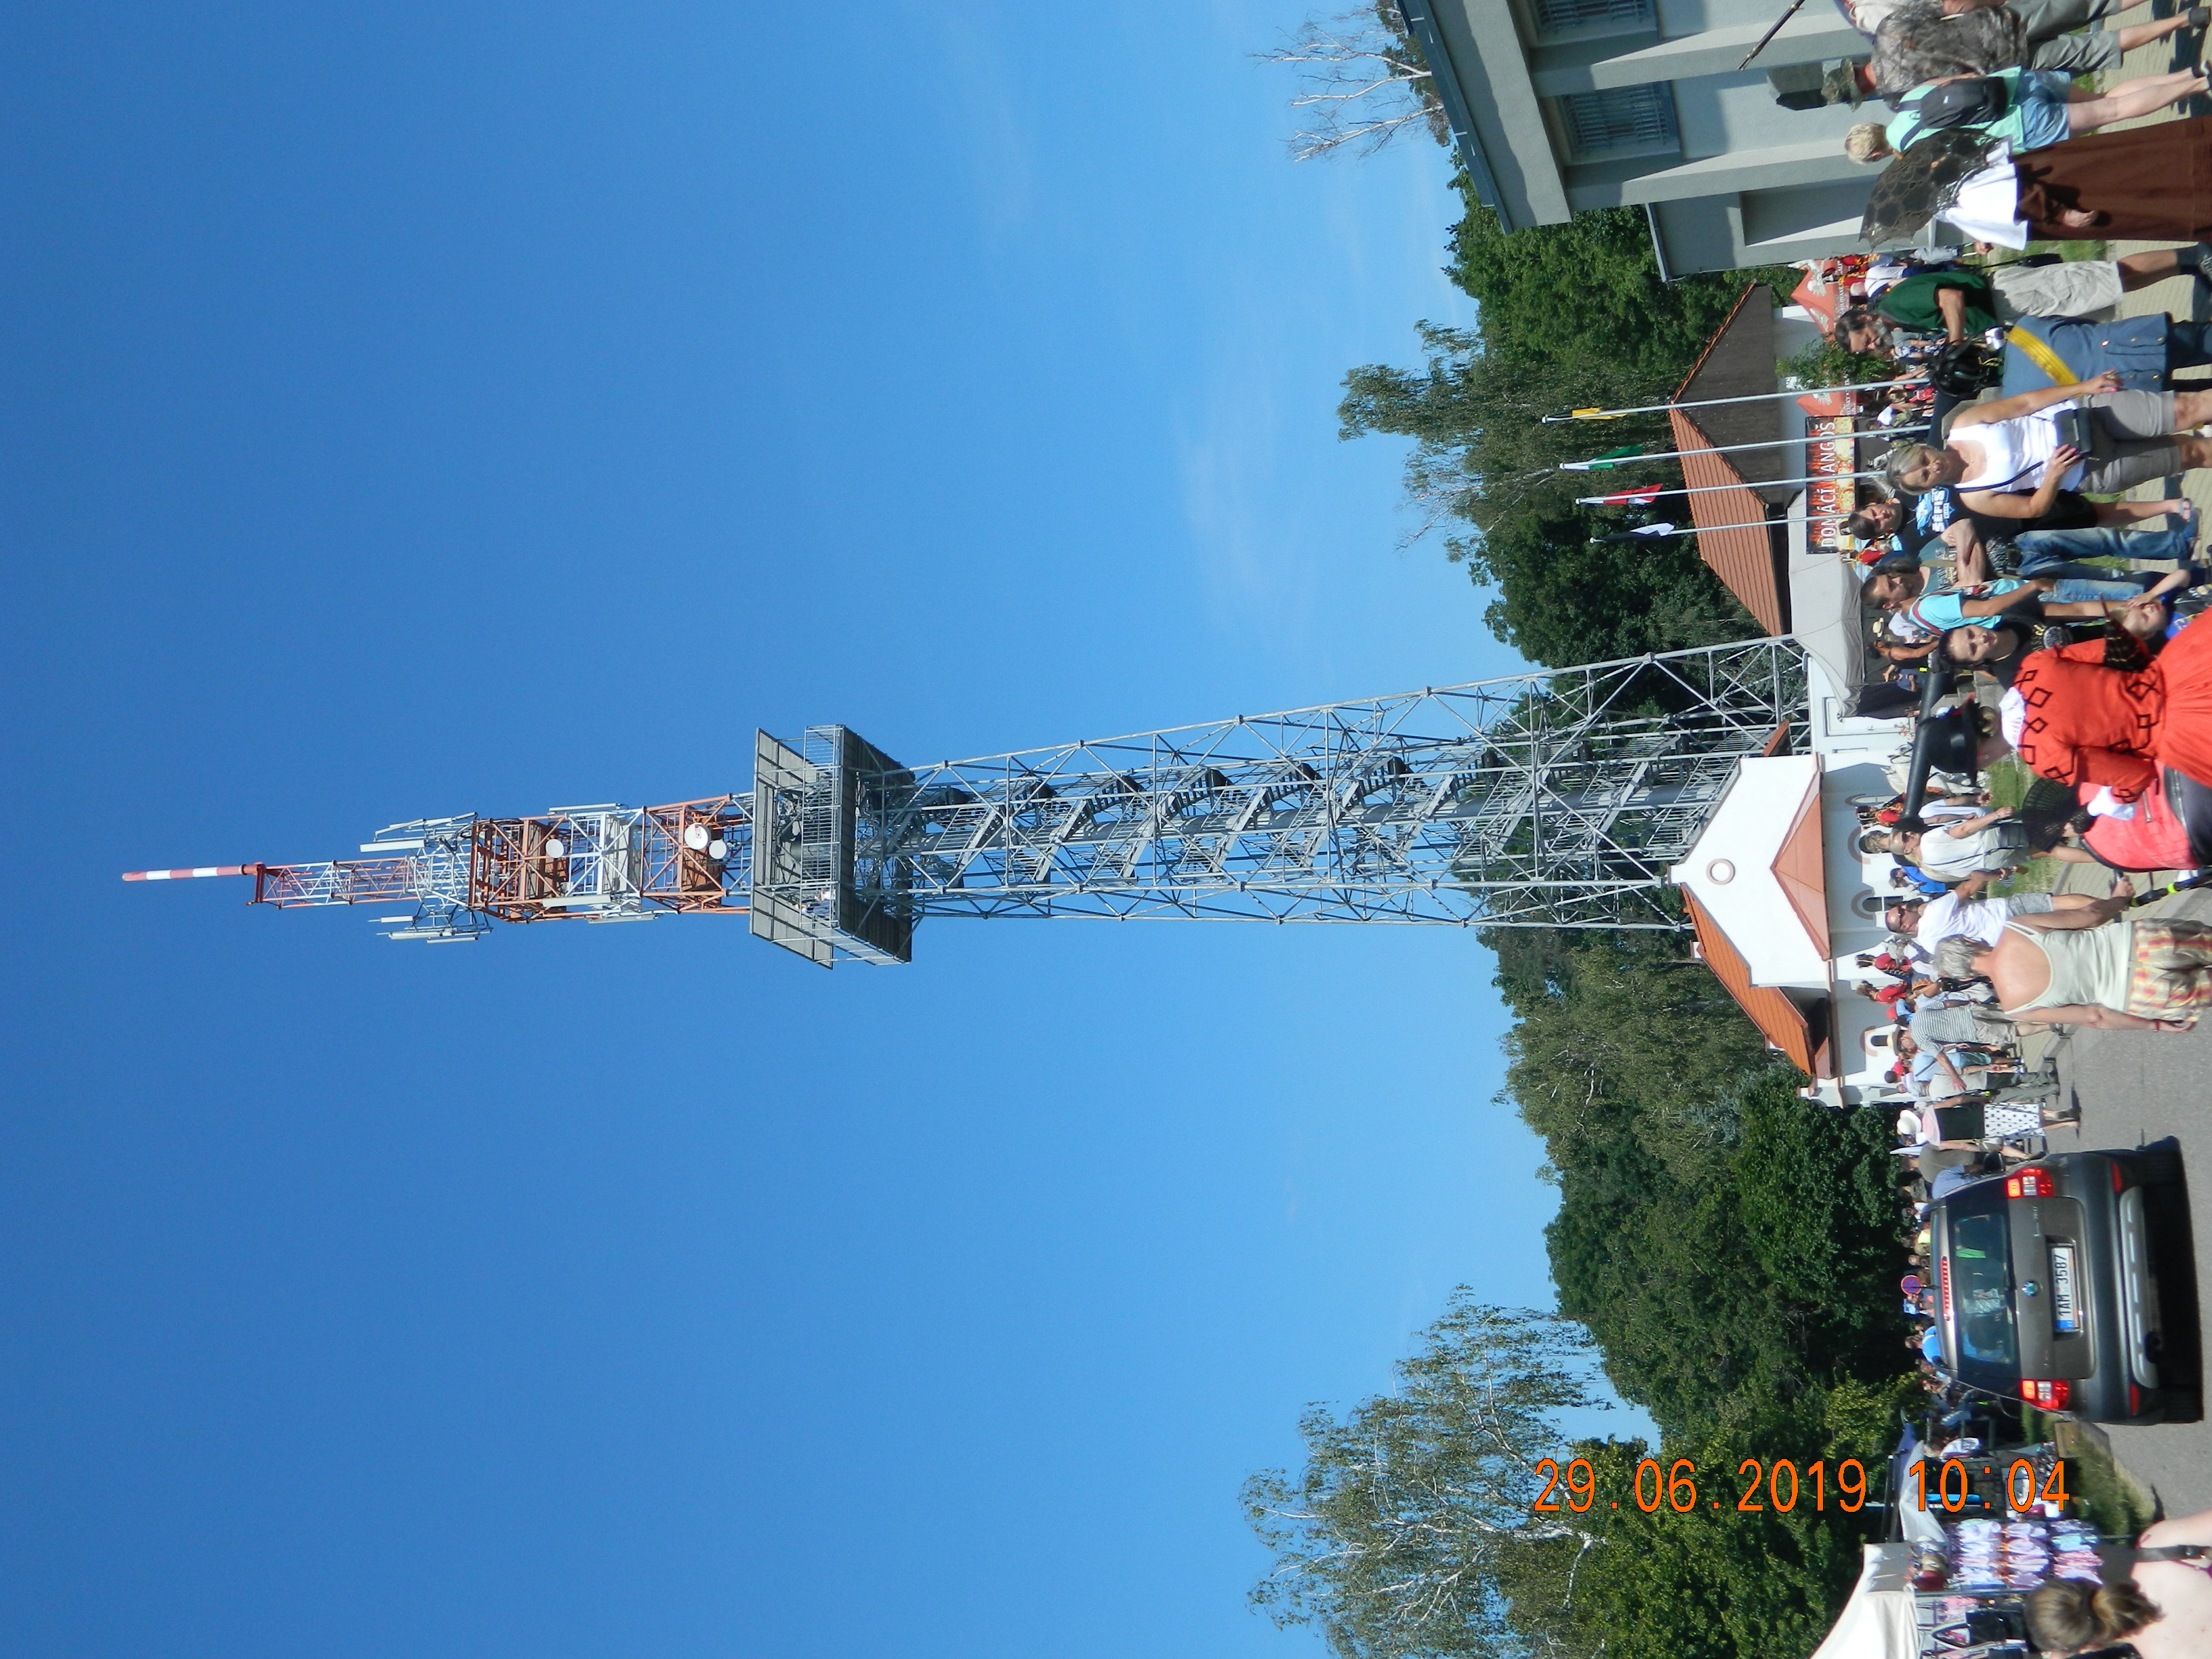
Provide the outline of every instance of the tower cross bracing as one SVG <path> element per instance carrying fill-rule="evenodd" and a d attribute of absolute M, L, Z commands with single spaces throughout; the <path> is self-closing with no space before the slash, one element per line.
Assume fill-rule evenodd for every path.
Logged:
<path fill-rule="evenodd" d="M 1763 639 L 927 766 L 904 766 L 843 726 L 810 727 L 796 746 L 759 733 L 752 789 L 665 807 L 568 807 L 529 818 L 454 817 L 390 826 L 353 861 L 212 868 L 254 878 L 256 902 L 283 907 L 367 902 L 409 908 L 392 936 L 435 941 L 477 939 L 495 921 L 640 921 L 676 913 L 748 915 L 751 932 L 818 961 L 906 962 L 915 927 L 933 915 L 1650 928 L 1680 925 L 1660 896 L 1667 870 L 1686 854 L 1745 757 L 1775 751 L 1805 734 L 1803 654 L 1787 639 Z"/>

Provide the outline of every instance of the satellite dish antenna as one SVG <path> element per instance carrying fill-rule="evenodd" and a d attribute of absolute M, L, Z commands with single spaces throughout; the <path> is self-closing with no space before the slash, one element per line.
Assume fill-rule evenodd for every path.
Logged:
<path fill-rule="evenodd" d="M 685 826 L 682 835 L 683 844 L 692 851 L 703 851 L 708 848 L 711 839 L 710 831 L 705 824 L 696 823 Z"/>

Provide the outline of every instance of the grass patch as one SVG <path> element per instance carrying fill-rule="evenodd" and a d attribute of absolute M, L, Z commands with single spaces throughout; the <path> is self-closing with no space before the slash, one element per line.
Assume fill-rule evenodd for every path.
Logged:
<path fill-rule="evenodd" d="M 1991 763 L 1985 769 L 1984 775 L 1992 805 L 2018 810 L 2036 775 L 2015 758 L 2007 757 Z"/>
<path fill-rule="evenodd" d="M 2008 758 L 1991 763 L 1984 774 L 1993 805 L 2019 810 L 2036 775 L 2015 759 Z M 2003 880 L 1992 884 L 1988 891 L 1993 896 L 2005 896 L 2052 891 L 2061 874 L 2060 861 L 2046 857 L 2037 857 Z"/>
<path fill-rule="evenodd" d="M 2068 1461 L 2068 1491 L 2076 1510 L 2107 1537 L 2132 1539 L 2159 1518 L 2156 1495 L 2114 1457 L 2108 1437 L 2093 1426 L 2023 1407 L 2022 1416 L 2030 1442 L 2051 1442 Z"/>
<path fill-rule="evenodd" d="M 2056 254 L 2064 262 L 2100 261 L 2108 258 L 2107 245 L 2104 240 L 2031 240 L 2018 255 L 2008 250 L 1999 250 L 1989 256 L 1969 254 L 1962 258 L 1961 264 L 1983 265 L 2009 263 L 2024 257 L 2044 254 Z"/>

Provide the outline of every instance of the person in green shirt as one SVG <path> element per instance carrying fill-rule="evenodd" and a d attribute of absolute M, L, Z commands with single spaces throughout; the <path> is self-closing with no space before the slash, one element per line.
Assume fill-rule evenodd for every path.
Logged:
<path fill-rule="evenodd" d="M 1923 272 L 1905 278 L 1881 292 L 1868 308 L 1895 325 L 1916 333 L 1944 333 L 1952 340 L 1981 335 L 2002 325 L 1991 278 L 1987 271 L 1960 268 Z"/>
<path fill-rule="evenodd" d="M 2203 264 L 2209 247 L 2199 245 L 2131 255 L 2118 260 L 2063 261 L 2049 264 L 2004 264 L 1984 271 L 1960 267 L 1920 272 L 1884 289 L 1870 304 L 1849 309 L 1837 319 L 1836 337 L 1846 350 L 1858 353 L 1883 350 L 1888 329 L 1942 334 L 1954 342 L 2010 324 L 2023 316 L 2069 318 L 2090 315 L 2118 303 L 2121 295 L 2185 271 L 2212 282 Z"/>

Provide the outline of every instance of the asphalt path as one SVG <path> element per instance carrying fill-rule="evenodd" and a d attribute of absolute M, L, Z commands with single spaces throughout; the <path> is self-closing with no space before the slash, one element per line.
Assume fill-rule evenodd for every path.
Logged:
<path fill-rule="evenodd" d="M 2079 1128 L 2055 1128 L 2046 1136 L 2051 1152 L 2133 1147 L 2172 1136 L 2181 1146 L 2187 1177 L 2200 1309 L 2205 1288 L 2212 1285 L 2212 1018 L 2185 1036 L 2080 1030 L 2059 1047 L 2060 1077 L 2081 1110 Z M 2122 1462 L 2159 1494 L 2168 1516 L 2189 1515 L 2212 1508 L 2212 1420 L 2143 1428 L 2108 1427 L 2112 1447 Z M 2136 914 L 2212 921 L 2212 892 L 2196 891 Z"/>
<path fill-rule="evenodd" d="M 2172 1134 L 2181 1145 L 2190 1181 L 2199 1304 L 2212 1287 L 2212 1019 L 2184 1037 L 2109 1032 L 2079 1032 L 2058 1050 L 2062 1078 L 2071 1083 L 2083 1110 L 2081 1131 L 2056 1130 L 2047 1137 L 2052 1151 L 2135 1146 Z M 2109 1428 L 2114 1452 L 2132 1472 L 2158 1492 L 2169 1515 L 2186 1515 L 2212 1508 L 2212 1422 L 2145 1429 Z M 2114 310 L 2121 317 L 2155 313 L 2202 319 L 2212 315 L 2212 293 L 2193 278 L 2180 277 L 2128 293 Z M 2168 40 L 2130 52 L 2106 83 L 2189 66 L 2177 59 L 2182 46 Z M 2203 512 L 2212 508 L 2212 471 L 2199 471 L 2145 487 L 2142 495 L 2185 494 Z M 2191 894 L 2139 913 L 2212 921 L 2212 894 Z M 2078 878 L 2103 872 L 2069 866 L 2061 890 L 2101 891 L 2105 883 Z M 2105 251 L 2113 258 L 2176 243 L 2114 241 Z M 2182 118 L 2184 112 L 2161 111 L 2150 117 L 2119 124 L 2130 127 Z M 2202 371 L 2191 371 L 2187 381 L 2200 386 Z M 2136 878 L 2141 886 L 2159 878 Z"/>

